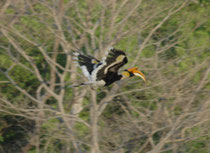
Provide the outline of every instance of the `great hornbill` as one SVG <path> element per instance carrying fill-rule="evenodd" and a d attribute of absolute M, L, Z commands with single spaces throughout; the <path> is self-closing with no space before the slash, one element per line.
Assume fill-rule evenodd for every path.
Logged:
<path fill-rule="evenodd" d="M 130 77 L 137 76 L 141 78 L 145 81 L 146 81 L 144 74 L 138 70 L 139 69 L 135 67 L 127 69 L 126 69 L 119 74 L 118 72 L 119 68 L 126 64 L 128 61 L 125 52 L 114 48 L 110 48 L 105 57 L 100 61 L 97 59 L 93 57 L 88 55 L 84 55 L 78 52 L 74 52 L 74 59 L 75 61 L 79 66 L 82 70 L 85 76 L 88 78 L 89 82 L 86 82 L 76 86 L 91 84 L 107 86 L 115 82 L 116 81 L 122 80 Z"/>

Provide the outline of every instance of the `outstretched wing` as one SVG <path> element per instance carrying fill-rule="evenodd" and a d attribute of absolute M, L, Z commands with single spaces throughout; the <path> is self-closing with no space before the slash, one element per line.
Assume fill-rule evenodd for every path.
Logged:
<path fill-rule="evenodd" d="M 73 52 L 74 56 L 73 58 L 75 61 L 79 66 L 82 70 L 84 75 L 87 77 L 88 77 L 89 80 L 91 80 L 91 74 L 93 71 L 95 69 L 101 64 L 99 60 L 93 57 L 88 55 L 84 55 L 78 52 Z"/>
<path fill-rule="evenodd" d="M 110 48 L 108 54 L 106 58 L 104 58 L 102 62 L 104 66 L 99 70 L 98 69 L 97 75 L 97 79 L 100 79 L 104 77 L 109 72 L 117 73 L 120 67 L 121 67 L 127 63 L 128 61 L 126 55 L 124 51 L 113 49 L 115 48 Z"/>

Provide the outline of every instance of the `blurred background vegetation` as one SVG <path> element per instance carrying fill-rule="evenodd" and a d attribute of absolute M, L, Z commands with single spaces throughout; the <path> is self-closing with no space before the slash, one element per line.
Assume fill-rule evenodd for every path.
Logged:
<path fill-rule="evenodd" d="M 16 0 L 1 0 L 0 5 L 0 153 L 81 153 L 85 152 L 98 153 L 146 153 L 178 153 L 182 152 L 191 153 L 205 153 L 210 152 L 210 129 L 210 19 L 210 2 L 206 0 L 149 0 L 106 0 Z M 102 58 L 106 50 L 110 46 L 126 51 L 129 61 L 125 68 L 136 66 L 146 75 L 147 84 L 137 78 L 133 78 L 115 84 L 109 87 L 103 87 L 93 90 L 89 87 L 63 88 L 64 86 L 82 82 L 86 80 L 81 72 L 73 63 L 71 55 L 72 51 L 78 51 Z"/>

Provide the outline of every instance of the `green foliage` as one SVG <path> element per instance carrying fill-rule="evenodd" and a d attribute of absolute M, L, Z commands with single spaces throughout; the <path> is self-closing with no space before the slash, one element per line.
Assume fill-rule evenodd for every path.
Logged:
<path fill-rule="evenodd" d="M 43 125 L 42 123 L 42 128 L 47 130 L 51 130 L 50 131 L 54 129 L 54 128 L 58 123 L 58 119 L 54 118 L 53 119 L 49 119 L 47 123 L 46 121 Z"/>
<path fill-rule="evenodd" d="M 82 123 L 77 122 L 77 124 L 76 122 L 74 128 L 77 129 L 77 133 L 78 137 L 86 137 L 84 136 L 88 135 L 89 131 L 90 132 L 89 128 Z"/>
<path fill-rule="evenodd" d="M 191 3 L 179 12 L 173 15 L 158 29 L 153 34 L 141 53 L 141 59 L 135 64 L 145 70 L 148 77 L 147 83 L 145 84 L 137 78 L 131 78 L 125 83 L 120 84 L 119 92 L 125 92 L 135 90 L 146 86 L 147 91 L 137 91 L 118 96 L 109 102 L 106 108 L 101 115 L 98 125 L 99 131 L 104 132 L 103 139 L 108 139 L 108 133 L 112 138 L 108 144 L 100 137 L 100 141 L 111 148 L 108 152 L 112 152 L 116 147 L 125 145 L 125 150 L 129 150 L 134 145 L 139 146 L 143 146 L 146 138 L 135 138 L 140 135 L 136 126 L 142 124 L 143 115 L 149 112 L 149 116 L 145 116 L 150 119 L 157 127 L 168 126 L 159 124 L 159 120 L 163 120 L 161 114 L 166 108 L 168 111 L 168 117 L 175 116 L 170 120 L 185 113 L 183 107 L 186 101 L 176 101 L 179 95 L 172 93 L 177 91 L 170 91 L 173 83 L 169 85 L 165 84 L 157 85 L 162 81 L 169 80 L 173 77 L 181 78 L 183 74 L 192 74 L 184 81 L 192 85 L 198 86 L 209 64 L 204 62 L 210 57 L 209 41 L 210 43 L 210 4 L 208 0 L 199 0 L 199 3 Z M 110 38 L 107 38 L 107 34 L 111 28 L 110 22 L 113 18 L 112 17 L 113 6 L 109 6 L 104 12 L 103 27 L 101 26 L 102 20 L 100 17 L 101 11 L 110 2 L 104 3 L 104 6 L 97 1 L 92 2 L 80 0 L 76 1 L 64 0 L 64 4 L 69 4 L 68 7 L 64 5 L 64 17 L 61 25 L 65 39 L 61 38 L 54 17 L 58 10 L 58 6 L 54 4 L 50 0 L 45 3 L 39 2 L 25 8 L 19 10 L 25 9 L 23 14 L 18 15 L 15 7 L 8 7 L 5 12 L 8 18 L 17 17 L 17 22 L 11 26 L 29 40 L 27 41 L 16 33 L 9 31 L 8 33 L 34 62 L 45 81 L 49 82 L 51 76 L 52 64 L 47 60 L 36 46 L 29 42 L 33 41 L 44 48 L 45 53 L 51 57 L 55 46 L 55 41 L 59 38 L 58 54 L 55 61 L 61 66 L 65 67 L 67 56 L 64 52 L 63 44 L 68 45 L 73 48 L 79 49 L 83 52 L 88 53 L 87 45 L 92 45 L 92 37 L 89 31 L 84 30 L 87 28 L 91 29 L 95 28 L 90 23 L 99 23 L 94 34 L 96 48 L 90 50 L 98 49 L 101 40 L 104 46 L 112 41 L 116 41 L 114 47 L 125 50 L 129 58 L 129 62 L 125 67 L 130 66 L 145 39 L 154 27 L 158 25 L 167 14 L 169 7 L 176 2 L 171 0 L 153 1 L 143 1 L 133 16 L 128 19 L 122 31 L 128 31 L 127 35 L 123 36 L 120 40 L 115 40 L 120 28 L 112 31 Z M 1 103 L 1 109 L 0 116 L 7 124 L 0 125 L 0 144 L 4 146 L 8 152 L 15 152 L 12 149 L 20 148 L 26 145 L 33 130 L 37 127 L 35 122 L 38 116 L 38 105 L 17 89 L 15 85 L 10 83 L 0 83 L 0 98 L 4 98 L 12 103 L 11 107 Z M 6 71 L 10 67 L 8 74 L 17 84 L 21 88 L 32 96 L 36 98 L 38 89 L 42 83 L 38 81 L 37 76 L 28 70 L 33 70 L 31 63 L 24 58 L 12 45 L 10 41 L 0 33 L 0 66 L 1 70 Z M 63 147 L 67 146 L 71 152 L 75 152 L 68 138 L 69 129 L 65 128 L 62 117 L 54 117 L 53 111 L 62 112 L 57 99 L 45 96 L 46 100 L 43 107 L 51 111 L 44 111 L 46 118 L 41 119 L 40 134 L 40 153 L 46 144 L 48 153 L 60 153 Z M 186 134 L 197 137 L 185 142 L 185 146 L 181 145 L 180 152 L 199 153 L 207 153 L 209 137 L 199 135 L 202 131 L 203 127 L 201 126 L 187 130 Z M 75 121 L 72 128 L 80 145 L 84 151 L 89 150 L 89 136 L 91 129 L 79 121 Z M 68 116 L 72 106 L 72 102 L 77 91 L 80 95 L 80 88 L 76 89 L 66 88 L 63 102 L 64 110 Z M 90 96 L 88 95 L 83 98 L 83 109 L 78 115 L 79 118 L 86 122 L 91 124 L 90 109 Z M 125 19 L 128 11 L 132 6 L 128 0 L 128 4 L 121 8 L 119 13 L 115 20 L 115 24 L 118 24 Z M 208 83 L 193 104 L 198 107 L 206 95 L 205 91 L 210 89 L 210 83 Z M 165 133 L 160 130 L 152 135 L 155 144 L 158 144 Z M 136 30 L 136 33 L 129 33 L 135 25 L 140 24 L 138 20 L 151 22 L 151 24 L 143 25 Z M 106 97 L 107 92 L 102 89 L 98 89 L 97 102 Z M 27 119 L 27 115 L 23 117 L 17 117 L 23 112 L 36 114 L 33 121 Z M 76 72 L 71 70 L 65 77 L 65 82 L 71 81 L 71 74 Z M 9 81 L 5 74 L 0 71 L 0 81 Z M 189 89 L 185 86 L 180 93 L 188 94 L 188 90 L 193 93 L 195 89 Z M 177 41 L 175 45 L 159 53 L 158 49 L 167 47 Z M 154 131 L 146 125 L 140 125 L 146 127 L 147 134 Z M 197 65 L 201 65 L 196 73 L 192 73 L 194 69 Z M 129 105 L 139 110 L 142 114 L 130 109 Z M 37 152 L 34 146 L 30 149 L 29 153 L 33 153 Z M 17 61 L 10 56 L 7 49 L 13 54 Z M 160 114 L 152 114 L 161 107 Z M 116 10 L 122 5 L 116 1 Z M 155 18 L 151 18 L 155 13 L 160 14 Z M 56 85 L 56 94 L 61 90 Z M 21 143 L 18 147 L 14 142 L 19 142 L 21 139 Z M 153 61 L 157 60 L 158 64 L 155 67 Z M 56 73 L 56 83 L 60 81 Z M 61 73 L 64 71 L 58 68 L 58 72 Z M 77 80 L 80 81 L 81 77 L 77 75 Z M 135 124 L 129 118 L 135 119 Z M 107 87 L 108 92 L 112 87 Z M 147 149 L 152 148 L 148 144 Z M 178 30 L 174 35 L 171 33 Z M 25 68 L 18 63 L 24 64 Z M 210 80 L 210 73 L 207 78 Z M 161 75 L 161 80 L 157 77 Z M 145 11 L 148 15 L 144 16 Z M 12 114 L 8 116 L 7 112 Z M 64 41 L 70 42 L 65 44 Z M 156 12 L 153 13 L 154 8 Z M 78 10 L 80 14 L 78 17 Z"/>
<path fill-rule="evenodd" d="M 149 58 L 154 56 L 155 52 L 155 47 L 153 46 L 149 46 L 145 48 L 144 49 L 142 52 L 142 56 L 146 58 Z"/>
<path fill-rule="evenodd" d="M 36 152 L 35 148 L 34 150 L 31 150 L 27 153 L 36 153 Z"/>
<path fill-rule="evenodd" d="M 4 137 L 0 136 L 0 142 L 4 142 Z"/>
<path fill-rule="evenodd" d="M 185 152 L 196 153 L 208 153 L 209 149 L 208 151 L 209 148 L 208 143 L 210 139 L 210 138 L 205 136 L 202 136 L 197 139 L 192 141 L 189 141 L 191 142 L 185 144 L 186 148 Z"/>
<path fill-rule="evenodd" d="M 1 58 L 0 63 L 0 67 L 5 69 L 9 68 L 12 64 L 13 63 L 11 59 L 6 55 L 4 54 L 0 54 L 0 60 Z"/>

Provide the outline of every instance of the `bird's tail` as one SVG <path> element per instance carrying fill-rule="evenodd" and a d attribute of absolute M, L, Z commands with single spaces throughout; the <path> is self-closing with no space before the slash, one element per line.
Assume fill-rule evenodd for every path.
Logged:
<path fill-rule="evenodd" d="M 80 86 L 91 85 L 95 83 L 91 82 L 82 82 L 84 83 L 70 85 L 65 88 L 67 88 L 80 87 Z"/>

